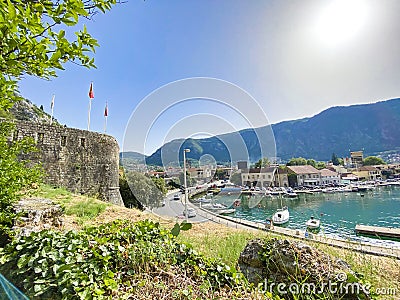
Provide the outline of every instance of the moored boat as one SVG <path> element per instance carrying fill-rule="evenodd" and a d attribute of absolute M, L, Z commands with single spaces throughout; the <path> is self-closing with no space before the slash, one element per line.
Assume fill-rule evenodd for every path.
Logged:
<path fill-rule="evenodd" d="M 318 229 L 320 226 L 320 220 L 316 219 L 312 216 L 311 217 L 306 223 L 307 228 L 310 229 Z"/>
<path fill-rule="evenodd" d="M 288 208 L 286 206 L 277 210 L 272 217 L 272 221 L 274 225 L 275 224 L 279 225 L 287 223 L 289 220 L 290 215 L 289 214 Z"/>

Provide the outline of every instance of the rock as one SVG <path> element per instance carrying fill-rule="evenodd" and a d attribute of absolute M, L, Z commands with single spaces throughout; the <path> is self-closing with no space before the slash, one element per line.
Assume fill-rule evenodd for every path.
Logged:
<path fill-rule="evenodd" d="M 250 282 L 257 284 L 263 280 L 263 274 L 264 264 L 260 259 L 259 254 L 263 249 L 264 244 L 262 240 L 258 239 L 249 242 L 246 247 L 240 255 L 238 263 L 242 272 Z"/>
<path fill-rule="evenodd" d="M 32 232 L 36 232 L 53 227 L 58 227 L 62 226 L 62 220 L 63 210 L 61 206 L 55 203 L 48 199 L 23 199 L 14 205 L 14 209 L 16 213 L 20 213 L 23 215 L 18 218 L 13 228 L 13 229 L 17 231 L 17 235 L 23 236 L 27 236 Z"/>
<path fill-rule="evenodd" d="M 370 299 L 369 292 L 365 286 L 360 283 L 360 279 L 345 261 L 332 257 L 321 251 L 305 243 L 279 239 L 265 240 L 256 239 L 249 242 L 241 254 L 238 261 L 238 267 L 249 281 L 257 285 L 263 283 L 265 289 L 274 293 L 278 293 L 281 298 L 291 299 L 295 296 L 298 297 L 305 293 L 306 295 L 311 293 L 315 296 L 321 296 L 321 291 L 331 299 Z M 282 290 L 287 293 L 280 293 Z"/>

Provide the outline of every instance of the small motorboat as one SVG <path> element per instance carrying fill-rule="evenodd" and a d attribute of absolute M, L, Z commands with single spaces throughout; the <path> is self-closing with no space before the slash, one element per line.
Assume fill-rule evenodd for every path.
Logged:
<path fill-rule="evenodd" d="M 204 197 L 202 197 L 198 199 L 197 202 L 202 203 L 211 203 L 211 199 L 208 199 Z"/>
<path fill-rule="evenodd" d="M 320 220 L 316 219 L 312 216 L 306 223 L 307 228 L 310 229 L 318 229 L 320 226 Z"/>
<path fill-rule="evenodd" d="M 294 190 L 290 188 L 288 188 L 285 190 L 282 188 L 284 191 L 284 196 L 290 198 L 294 198 L 298 197 L 298 194 L 294 192 Z"/>
<path fill-rule="evenodd" d="M 277 210 L 272 217 L 272 221 L 274 225 L 275 224 L 279 225 L 287 223 L 289 220 L 289 212 L 287 207 L 286 206 Z"/>

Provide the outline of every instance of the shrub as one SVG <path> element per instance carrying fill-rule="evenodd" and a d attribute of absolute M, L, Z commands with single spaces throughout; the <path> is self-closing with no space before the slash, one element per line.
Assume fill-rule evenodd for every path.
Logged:
<path fill-rule="evenodd" d="M 191 246 L 178 243 L 170 231 L 160 227 L 158 223 L 147 221 L 132 223 L 125 221 L 116 221 L 111 223 L 85 229 L 78 232 L 70 231 L 66 233 L 49 231 L 43 231 L 14 241 L 3 249 L 0 264 L 0 272 L 24 292 L 32 299 L 92 299 L 117 298 L 122 295 L 139 293 L 136 279 L 141 273 L 152 274 L 160 271 L 167 272 L 175 269 L 184 270 L 187 275 L 199 283 L 198 286 L 208 286 L 213 289 L 224 287 L 235 287 L 246 284 L 242 274 L 217 260 L 206 259 L 194 251 Z"/>

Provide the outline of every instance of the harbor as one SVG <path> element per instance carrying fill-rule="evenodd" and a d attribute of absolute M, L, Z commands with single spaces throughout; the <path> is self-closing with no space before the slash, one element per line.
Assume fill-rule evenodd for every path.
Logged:
<path fill-rule="evenodd" d="M 332 237 L 310 233 L 305 230 L 293 229 L 277 226 L 271 226 L 265 222 L 257 222 L 231 217 L 232 216 L 219 215 L 204 209 L 200 209 L 200 213 L 206 220 L 210 221 L 231 227 L 250 230 L 260 230 L 269 232 L 273 234 L 282 235 L 297 239 L 317 242 L 344 249 L 348 249 L 363 253 L 389 257 L 400 259 L 400 247 L 393 245 L 382 245 L 370 243 L 363 241 L 355 241 L 338 237 Z"/>
<path fill-rule="evenodd" d="M 400 230 L 400 189 L 398 184 L 376 186 L 361 192 L 311 192 L 298 193 L 296 198 L 286 197 L 282 194 L 272 196 L 258 191 L 254 193 L 247 191 L 237 195 L 215 195 L 212 202 L 235 208 L 234 212 L 228 215 L 229 218 L 237 219 L 241 222 L 253 222 L 257 224 L 264 224 L 266 219 L 272 218 L 273 214 L 283 206 L 289 207 L 290 217 L 288 222 L 280 226 L 273 226 L 279 231 L 295 231 L 306 232 L 306 222 L 314 217 L 321 225 L 317 232 L 311 234 L 318 239 L 330 238 L 361 243 L 366 243 L 379 246 L 400 248 L 400 240 L 396 239 Z M 383 231 L 396 231 L 396 236 L 378 235 L 372 235 L 358 234 L 356 230 L 357 225 L 373 226 L 377 228 L 396 228 L 392 230 L 383 229 Z M 236 200 L 240 200 L 240 205 L 233 205 Z"/>

